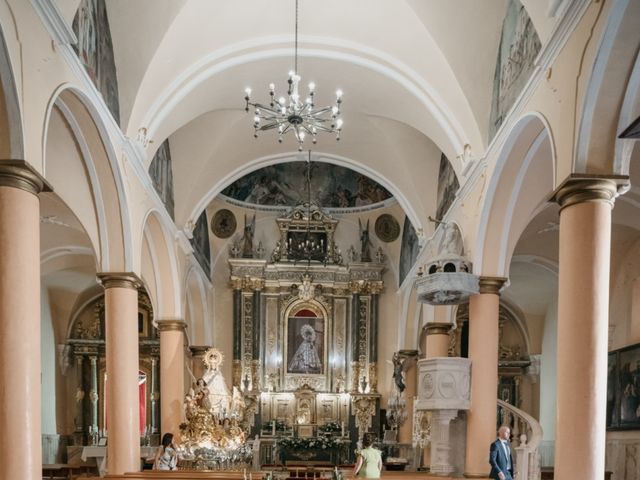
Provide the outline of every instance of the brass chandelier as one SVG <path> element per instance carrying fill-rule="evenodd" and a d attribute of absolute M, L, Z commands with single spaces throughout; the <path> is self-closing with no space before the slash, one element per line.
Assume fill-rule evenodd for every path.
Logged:
<path fill-rule="evenodd" d="M 254 137 L 258 138 L 258 131 L 277 130 L 278 134 L 278 142 L 282 143 L 285 134 L 292 132 L 298 143 L 298 150 L 302 151 L 305 138 L 311 137 L 313 145 L 317 143 L 317 134 L 323 132 L 336 134 L 336 138 L 339 142 L 343 123 L 341 116 L 342 90 L 336 90 L 336 100 L 334 105 L 317 108 L 315 104 L 316 87 L 314 82 L 308 83 L 308 95 L 303 100 L 300 90 L 301 77 L 298 72 L 298 0 L 295 0 L 295 31 L 294 70 L 289 72 L 287 97 L 283 96 L 277 97 L 275 83 L 270 83 L 269 88 L 269 95 L 270 99 L 268 105 L 251 101 L 251 88 L 247 87 L 245 91 L 245 111 L 249 113 L 249 107 L 254 107 Z"/>

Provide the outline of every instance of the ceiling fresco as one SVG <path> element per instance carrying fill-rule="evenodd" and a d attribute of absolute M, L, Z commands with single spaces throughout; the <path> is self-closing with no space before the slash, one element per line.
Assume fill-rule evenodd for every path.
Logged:
<path fill-rule="evenodd" d="M 307 163 L 303 162 L 289 162 L 262 168 L 249 174 L 234 182 L 221 192 L 225 197 L 252 205 L 273 206 L 293 206 L 307 201 L 307 192 L 305 182 Z M 377 204 L 393 197 L 384 187 L 366 176 L 347 168 L 326 163 L 313 163 L 311 170 L 311 201 L 325 208 L 355 208 Z"/>

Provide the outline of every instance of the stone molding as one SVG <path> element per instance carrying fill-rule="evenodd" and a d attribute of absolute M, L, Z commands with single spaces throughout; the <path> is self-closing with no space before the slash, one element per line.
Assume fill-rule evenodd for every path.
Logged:
<path fill-rule="evenodd" d="M 613 205 L 615 197 L 626 192 L 629 187 L 629 176 L 605 176 L 578 174 L 571 174 L 554 192 L 551 200 L 559 204 L 561 210 L 567 207 L 580 203 L 601 201 Z"/>
<path fill-rule="evenodd" d="M 131 272 L 106 272 L 104 273 L 98 273 L 97 276 L 105 289 L 114 288 L 126 288 L 136 290 L 142 285 L 142 282 L 136 274 Z"/>
<path fill-rule="evenodd" d="M 470 406 L 470 380 L 471 360 L 464 358 L 443 358 L 418 359 L 419 374 L 418 395 L 416 401 L 416 409 L 421 410 L 468 410 Z"/>
<path fill-rule="evenodd" d="M 0 186 L 11 187 L 20 189 L 36 195 L 42 192 L 52 192 L 54 188 L 30 165 L 25 161 L 12 159 L 10 160 L 0 160 Z"/>
<path fill-rule="evenodd" d="M 157 326 L 157 330 L 162 333 L 168 331 L 179 331 L 184 332 L 187 327 L 186 323 L 182 320 L 178 319 L 168 319 L 166 320 L 159 320 L 156 322 Z"/>
<path fill-rule="evenodd" d="M 501 277 L 497 277 L 479 276 L 479 294 L 492 294 L 499 295 L 503 287 L 507 281 L 507 278 Z"/>

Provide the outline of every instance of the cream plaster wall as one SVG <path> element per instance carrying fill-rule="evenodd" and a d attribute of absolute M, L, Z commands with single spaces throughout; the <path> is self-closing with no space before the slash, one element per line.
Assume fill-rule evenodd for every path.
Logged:
<path fill-rule="evenodd" d="M 41 329 L 40 333 L 41 355 L 41 429 L 43 435 L 58 433 L 56 422 L 56 368 L 58 364 L 56 360 L 56 342 L 53 329 L 53 321 L 50 309 L 49 298 L 48 293 L 44 285 L 41 288 Z"/>

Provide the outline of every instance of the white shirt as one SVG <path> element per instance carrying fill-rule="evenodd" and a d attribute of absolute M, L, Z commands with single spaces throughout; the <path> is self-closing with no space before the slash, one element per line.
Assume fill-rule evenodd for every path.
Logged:
<path fill-rule="evenodd" d="M 502 445 L 503 449 L 504 449 L 507 460 L 507 469 L 511 469 L 512 468 L 511 463 L 510 448 L 508 444 L 508 441 L 504 440 L 499 440 Z"/>

